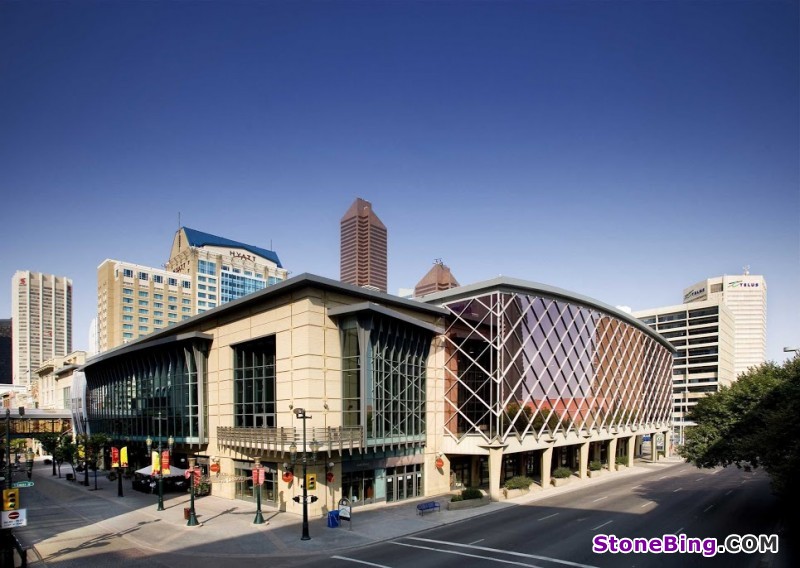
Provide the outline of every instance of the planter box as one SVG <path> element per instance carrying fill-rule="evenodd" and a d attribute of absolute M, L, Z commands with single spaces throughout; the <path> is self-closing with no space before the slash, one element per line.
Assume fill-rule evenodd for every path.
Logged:
<path fill-rule="evenodd" d="M 627 464 L 616 464 L 616 469 L 619 470 L 625 469 L 627 466 Z"/>
<path fill-rule="evenodd" d="M 603 470 L 588 470 L 588 476 L 591 478 L 596 478 L 601 476 L 606 472 Z"/>
<path fill-rule="evenodd" d="M 552 478 L 551 481 L 552 485 L 556 487 L 562 486 L 567 484 L 570 480 L 570 478 Z"/>
<path fill-rule="evenodd" d="M 503 491 L 505 499 L 510 499 L 522 496 L 528 494 L 530 491 L 530 489 L 508 489 Z"/>
<path fill-rule="evenodd" d="M 472 499 L 447 503 L 447 510 L 457 510 L 474 508 L 482 506 L 487 505 L 491 502 L 490 496 L 485 496 L 480 499 Z"/>

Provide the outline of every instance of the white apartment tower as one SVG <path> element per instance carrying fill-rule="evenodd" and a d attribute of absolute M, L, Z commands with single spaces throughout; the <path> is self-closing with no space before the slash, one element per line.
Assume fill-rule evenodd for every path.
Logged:
<path fill-rule="evenodd" d="M 718 300 L 730 310 L 735 320 L 734 343 L 734 376 L 737 377 L 752 367 L 762 364 L 766 359 L 766 333 L 767 287 L 764 277 L 760 275 L 751 275 L 747 269 L 743 275 L 728 275 L 706 279 L 684 290 L 684 302 L 691 303 L 707 300 Z"/>
<path fill-rule="evenodd" d="M 57 357 L 62 357 L 72 352 L 72 280 L 54 275 L 21 270 L 15 273 L 12 280 L 12 375 L 13 385 L 28 387 L 28 395 L 32 396 L 30 389 L 36 371 L 44 361 Z"/>

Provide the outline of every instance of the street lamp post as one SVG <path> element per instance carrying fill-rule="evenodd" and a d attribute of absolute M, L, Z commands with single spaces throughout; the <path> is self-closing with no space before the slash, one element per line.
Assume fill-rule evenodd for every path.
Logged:
<path fill-rule="evenodd" d="M 158 502 L 157 511 L 164 511 L 163 492 L 163 474 L 162 451 L 161 411 L 158 415 L 158 463 L 159 467 L 158 476 Z M 148 454 L 151 454 L 153 441 L 149 435 L 146 442 Z M 171 435 L 167 440 L 168 445 L 168 449 L 170 456 L 174 443 L 174 439 Z M 151 467 L 152 465 L 152 458 L 151 460 Z"/>
<path fill-rule="evenodd" d="M 83 427 L 83 440 L 84 462 L 84 481 L 83 485 L 87 487 L 89 486 L 88 467 L 88 439 L 87 418 L 84 414 L 81 419 Z"/>
<path fill-rule="evenodd" d="M 301 540 L 310 540 L 308 520 L 308 511 L 307 476 L 307 465 L 306 442 L 306 421 L 309 417 L 303 408 L 294 408 L 295 417 L 303 421 L 302 432 L 302 439 L 303 445 L 302 452 L 302 464 L 303 476 L 301 481 L 302 491 L 302 511 L 303 515 L 302 526 L 302 533 Z M 292 461 L 295 462 L 297 453 L 296 445 L 293 443 L 290 447 L 290 452 L 292 455 Z"/>
<path fill-rule="evenodd" d="M 187 476 L 190 482 L 190 503 L 189 516 L 187 526 L 198 526 L 199 524 L 196 515 L 194 503 L 195 501 L 195 487 L 200 474 L 199 469 L 196 465 L 196 458 L 190 457 L 188 459 L 189 463 L 189 467 L 187 471 Z"/>
<path fill-rule="evenodd" d="M 6 428 L 6 465 L 7 467 L 5 487 L 10 489 L 12 486 L 12 475 L 13 471 L 11 461 L 11 422 L 10 409 L 6 408 L 5 414 Z"/>
<path fill-rule="evenodd" d="M 264 524 L 264 520 L 261 508 L 261 489 L 264 481 L 265 469 L 261 464 L 260 457 L 254 457 L 253 476 L 253 482 L 256 490 L 257 506 L 256 516 L 252 524 Z"/>
<path fill-rule="evenodd" d="M 29 447 L 26 453 L 27 476 L 29 480 L 32 478 L 32 474 L 35 456 L 34 451 Z"/>

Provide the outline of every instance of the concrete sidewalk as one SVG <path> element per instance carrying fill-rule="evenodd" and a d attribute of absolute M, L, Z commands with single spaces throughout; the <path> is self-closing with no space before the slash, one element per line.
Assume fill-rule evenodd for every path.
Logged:
<path fill-rule="evenodd" d="M 189 506 L 189 496 L 184 494 L 165 494 L 165 511 L 157 511 L 157 496 L 134 491 L 125 479 L 124 498 L 117 497 L 117 482 L 98 475 L 98 491 L 93 491 L 94 479 L 90 474 L 90 487 L 51 476 L 51 466 L 37 461 L 33 477 L 41 488 L 60 492 L 67 502 L 80 502 L 80 507 L 52 503 L 53 518 L 60 516 L 58 510 L 68 510 L 80 516 L 80 522 L 67 526 L 57 523 L 36 522 L 14 531 L 22 542 L 35 549 L 28 556 L 30 566 L 43 566 L 70 558 L 88 558 L 112 539 L 122 537 L 143 554 L 229 559 L 326 553 L 392 539 L 581 488 L 642 473 L 681 462 L 680 458 L 671 458 L 655 464 L 642 464 L 598 478 L 581 480 L 574 478 L 567 486 L 534 491 L 519 497 L 475 508 L 452 511 L 446 509 L 450 494 L 387 504 L 383 503 L 354 507 L 351 523 L 342 522 L 338 528 L 328 528 L 326 518 L 309 519 L 310 540 L 302 541 L 302 518 L 262 506 L 265 524 L 254 526 L 255 503 L 208 496 L 196 499 L 195 507 L 201 526 L 187 527 L 183 508 Z M 441 503 L 441 510 L 418 515 L 416 504 L 432 500 Z M 35 516 L 35 511 L 29 511 L 29 519 Z"/>

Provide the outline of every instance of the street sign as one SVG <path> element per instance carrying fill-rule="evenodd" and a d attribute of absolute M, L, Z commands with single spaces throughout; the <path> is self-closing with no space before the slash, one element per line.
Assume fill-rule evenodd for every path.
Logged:
<path fill-rule="evenodd" d="M 4 529 L 22 527 L 27 526 L 27 522 L 26 509 L 22 509 L 7 511 L 2 511 L 2 521 L 0 525 L 0 528 Z"/>
<path fill-rule="evenodd" d="M 30 487 L 34 486 L 34 482 L 30 481 L 16 481 L 18 482 L 13 482 L 12 487 L 15 488 L 19 488 Z"/>

